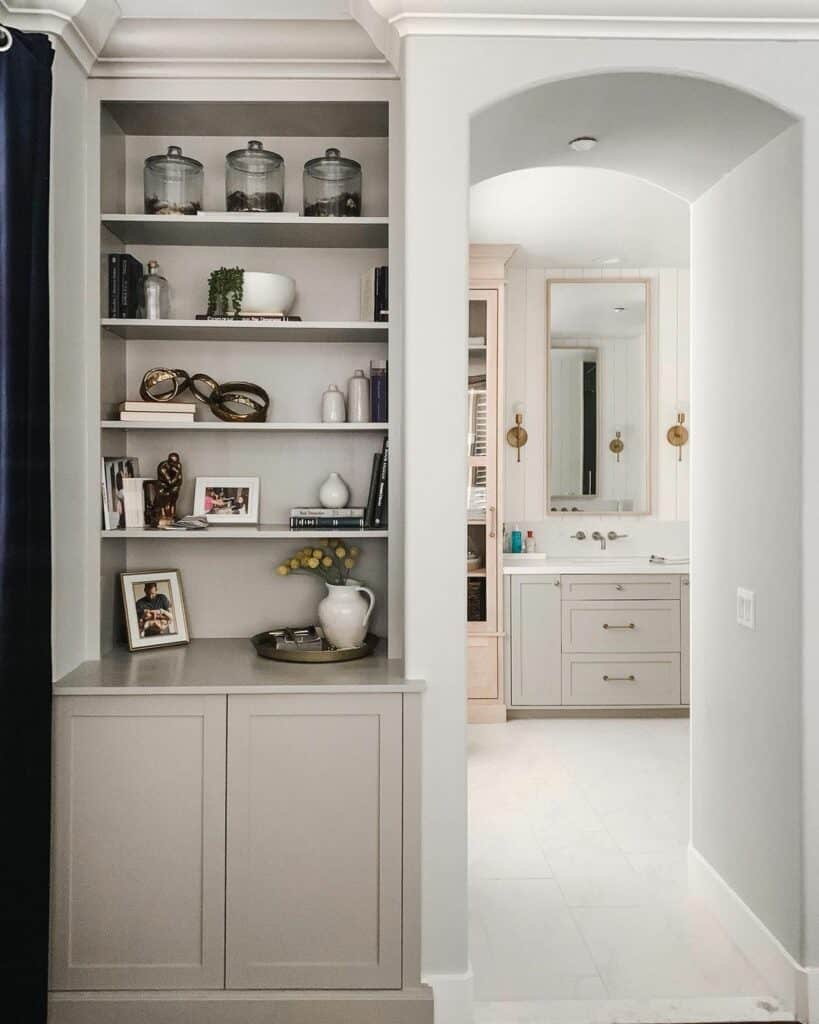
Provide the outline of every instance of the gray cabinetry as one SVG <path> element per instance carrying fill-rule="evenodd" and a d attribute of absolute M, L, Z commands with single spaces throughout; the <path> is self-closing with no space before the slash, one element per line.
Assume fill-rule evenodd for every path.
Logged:
<path fill-rule="evenodd" d="M 234 696 L 229 699 L 227 874 L 227 988 L 276 989 L 401 988 L 402 791 L 402 715 L 400 695 L 334 695 L 298 694 L 277 696 Z"/>
<path fill-rule="evenodd" d="M 559 706 L 561 702 L 561 597 L 559 576 L 535 575 L 517 575 L 510 577 L 509 607 L 510 611 L 510 663 L 511 705 L 516 706 Z"/>
<path fill-rule="evenodd" d="M 51 988 L 64 990 L 195 989 L 221 988 L 224 982 L 225 696 L 91 696 L 57 698 L 54 716 L 54 805 Z"/>
<path fill-rule="evenodd" d="M 555 575 L 526 572 L 506 575 L 505 605 L 507 701 L 517 708 L 671 707 L 689 704 L 689 578 L 675 574 L 643 574 Z"/>

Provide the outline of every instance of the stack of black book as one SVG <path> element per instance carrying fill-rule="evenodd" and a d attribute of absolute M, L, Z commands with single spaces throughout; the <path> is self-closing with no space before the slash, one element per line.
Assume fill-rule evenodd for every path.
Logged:
<path fill-rule="evenodd" d="M 108 318 L 134 319 L 138 317 L 140 309 L 139 283 L 143 273 L 143 264 L 128 253 L 111 253 L 108 257 Z"/>
<path fill-rule="evenodd" d="M 365 526 L 370 529 L 385 530 L 388 525 L 388 478 L 389 440 L 385 437 L 381 453 L 374 453 L 368 499 L 365 514 Z"/>
<path fill-rule="evenodd" d="M 361 321 L 385 322 L 389 321 L 389 272 L 387 266 L 372 267 L 361 276 Z"/>

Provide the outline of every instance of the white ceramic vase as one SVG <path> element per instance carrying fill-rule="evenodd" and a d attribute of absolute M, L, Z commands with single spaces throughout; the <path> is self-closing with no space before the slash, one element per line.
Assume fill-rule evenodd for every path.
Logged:
<path fill-rule="evenodd" d="M 333 384 L 323 393 L 321 406 L 322 414 L 322 422 L 333 423 L 342 423 L 346 421 L 346 407 L 344 397 L 337 387 Z"/>
<path fill-rule="evenodd" d="M 365 375 L 363 370 L 356 370 L 353 377 L 348 381 L 347 402 L 347 413 L 349 422 L 370 422 L 370 381 Z"/>
<path fill-rule="evenodd" d="M 334 647 L 341 648 L 361 647 L 367 633 L 367 628 L 375 603 L 375 595 L 370 589 L 350 579 L 345 585 L 336 585 L 326 584 L 328 595 L 318 604 L 318 619 L 327 639 Z"/>
<path fill-rule="evenodd" d="M 319 489 L 319 501 L 324 508 L 343 509 L 347 507 L 350 495 L 349 489 L 344 480 L 336 472 L 331 472 Z"/>

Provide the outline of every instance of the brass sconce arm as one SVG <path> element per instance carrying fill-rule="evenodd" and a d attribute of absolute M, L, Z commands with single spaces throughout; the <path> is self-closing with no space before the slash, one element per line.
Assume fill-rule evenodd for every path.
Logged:
<path fill-rule="evenodd" d="M 517 462 L 520 463 L 520 450 L 528 441 L 528 431 L 522 426 L 523 420 L 523 415 L 520 411 L 515 414 L 515 425 L 508 430 L 506 434 L 506 440 L 509 445 L 517 450 Z"/>

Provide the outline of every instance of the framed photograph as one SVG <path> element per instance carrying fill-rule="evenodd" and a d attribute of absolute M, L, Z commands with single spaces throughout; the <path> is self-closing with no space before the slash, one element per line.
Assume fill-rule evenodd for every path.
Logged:
<path fill-rule="evenodd" d="M 120 457 L 102 457 L 102 490 L 103 524 L 105 530 L 125 529 L 125 502 L 123 480 L 139 478 L 139 459 L 122 456 Z"/>
<path fill-rule="evenodd" d="M 190 639 L 179 570 L 166 569 L 138 572 L 123 572 L 120 576 L 130 651 L 135 651 L 188 643 Z"/>
<path fill-rule="evenodd" d="M 193 514 L 205 517 L 209 523 L 225 525 L 257 524 L 259 519 L 259 477 L 196 477 Z"/>

